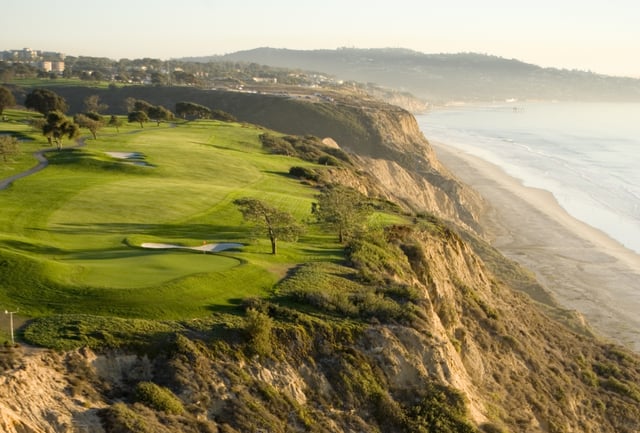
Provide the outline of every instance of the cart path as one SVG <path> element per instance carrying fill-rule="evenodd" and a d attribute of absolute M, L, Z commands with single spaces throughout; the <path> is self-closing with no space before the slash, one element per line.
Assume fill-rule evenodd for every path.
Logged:
<path fill-rule="evenodd" d="M 34 152 L 33 155 L 39 163 L 30 169 L 7 178 L 0 180 L 0 190 L 4 190 L 15 181 L 38 172 L 42 170 L 48 166 L 48 160 L 45 158 L 44 153 L 53 151 L 57 151 L 57 147 L 50 147 L 52 148 L 47 148 Z M 79 138 L 76 145 L 64 147 L 58 150 L 64 150 L 78 148 L 84 146 L 86 143 L 84 138 Z"/>

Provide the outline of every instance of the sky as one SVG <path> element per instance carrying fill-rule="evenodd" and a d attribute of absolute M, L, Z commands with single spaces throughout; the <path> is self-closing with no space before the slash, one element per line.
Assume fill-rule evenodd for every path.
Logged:
<path fill-rule="evenodd" d="M 106 57 L 114 59 L 147 57 L 164 59 L 221 54 L 261 47 L 300 49 L 369 48 L 407 48 L 426 53 L 447 53 L 474 52 L 521 60 L 541 66 L 585 70 L 612 75 L 640 77 L 640 8 L 635 0 L 525 0 L 317 0 L 313 1 L 245 0 L 241 2 L 213 0 L 172 0 L 136 1 L 112 0 L 105 2 L 33 0 L 7 1 L 1 6 L 3 22 L 0 38 L 0 50 L 29 48 L 64 53 L 68 55 Z"/>

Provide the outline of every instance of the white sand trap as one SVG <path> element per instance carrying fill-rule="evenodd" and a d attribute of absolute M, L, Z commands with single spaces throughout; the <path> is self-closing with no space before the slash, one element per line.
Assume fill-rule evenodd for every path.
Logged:
<path fill-rule="evenodd" d="M 139 152 L 104 152 L 111 157 L 124 160 L 128 163 L 135 165 L 142 166 L 152 166 L 145 161 L 144 160 L 144 155 Z"/>
<path fill-rule="evenodd" d="M 114 158 L 120 159 L 124 159 L 139 158 L 143 155 L 137 152 L 104 152 L 108 155 Z"/>
<path fill-rule="evenodd" d="M 210 252 L 218 252 L 234 248 L 238 248 L 244 246 L 243 244 L 235 243 L 206 243 L 200 246 L 195 247 L 191 247 L 179 245 L 162 243 L 144 243 L 140 246 L 144 248 L 155 249 L 185 249 L 197 251 Z"/>

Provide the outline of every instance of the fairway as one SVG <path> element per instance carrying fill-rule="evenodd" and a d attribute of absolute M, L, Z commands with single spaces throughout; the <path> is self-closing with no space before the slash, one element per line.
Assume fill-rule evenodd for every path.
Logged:
<path fill-rule="evenodd" d="M 278 256 L 271 256 L 263 239 L 255 239 L 233 202 L 238 197 L 257 197 L 292 214 L 300 221 L 308 219 L 315 190 L 287 174 L 292 165 L 313 165 L 287 156 L 266 154 L 258 137 L 265 130 L 246 125 L 204 120 L 139 129 L 129 123 L 118 132 L 106 126 L 94 141 L 87 139 L 84 147 L 48 153 L 49 166 L 42 171 L 17 181 L 0 194 L 0 304 L 19 305 L 26 315 L 41 316 L 57 313 L 79 313 L 160 319 L 198 317 L 215 308 L 231 305 L 248 296 L 265 296 L 290 267 L 312 258 L 317 251 L 325 251 L 321 258 L 340 257 L 341 253 L 334 240 L 313 231 L 297 243 L 281 243 Z M 241 243 L 246 247 L 215 253 L 178 250 L 152 250 L 140 248 L 146 242 L 198 246 L 204 243 Z M 29 149 L 46 148 L 46 141 L 16 121 L 11 128 L 31 137 Z M 146 164 L 134 164 L 121 156 L 130 154 Z M 28 158 L 23 156 L 15 166 L 28 167 Z"/>

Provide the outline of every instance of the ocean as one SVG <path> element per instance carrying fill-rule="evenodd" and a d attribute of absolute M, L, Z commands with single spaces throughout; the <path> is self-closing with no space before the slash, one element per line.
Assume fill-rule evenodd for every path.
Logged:
<path fill-rule="evenodd" d="M 491 105 L 467 105 L 436 109 L 417 117 L 418 123 L 427 139 L 445 144 L 486 160 L 500 167 L 510 175 L 522 181 L 524 185 L 549 191 L 570 215 L 604 232 L 631 250 L 640 253 L 640 103 L 529 103 L 511 102 Z"/>

